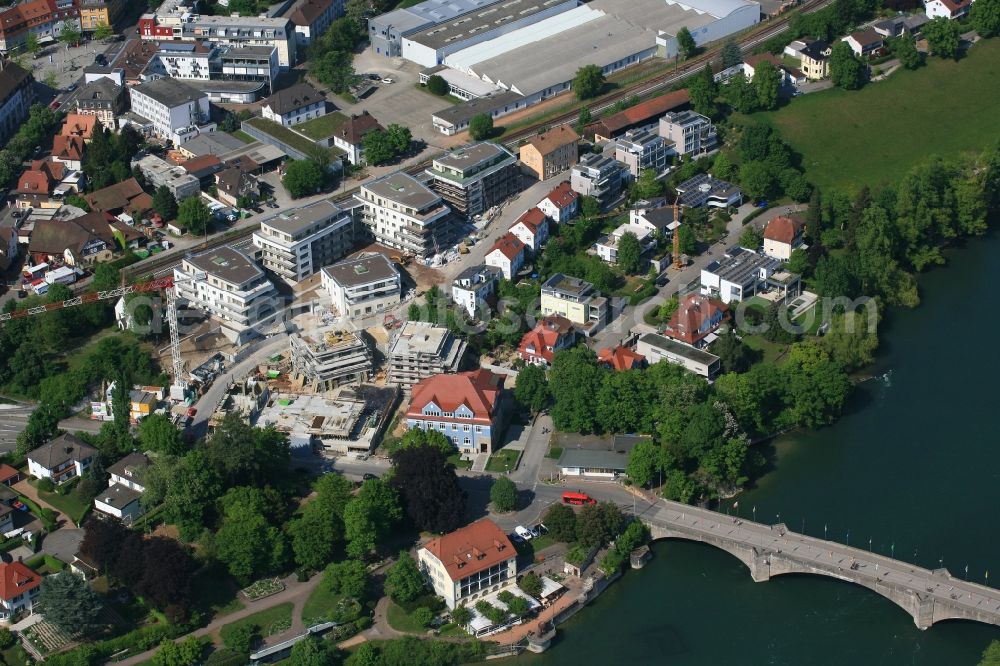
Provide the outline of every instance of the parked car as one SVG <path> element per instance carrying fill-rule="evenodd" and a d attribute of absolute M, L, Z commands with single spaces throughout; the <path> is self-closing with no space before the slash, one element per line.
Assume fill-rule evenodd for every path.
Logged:
<path fill-rule="evenodd" d="M 519 524 L 514 530 L 515 534 L 521 538 L 526 541 L 531 540 L 534 536 L 531 531 Z"/>
<path fill-rule="evenodd" d="M 58 109 L 61 105 L 61 103 L 57 101 L 54 101 L 49 105 L 51 109 Z"/>
<path fill-rule="evenodd" d="M 189 407 L 186 415 L 193 418 L 197 413 L 197 408 L 193 407 Z"/>
<path fill-rule="evenodd" d="M 174 245 L 173 243 L 167 240 L 163 240 L 162 243 L 162 247 L 166 250 L 167 250 L 171 249 Z"/>
<path fill-rule="evenodd" d="M 77 84 L 75 83 L 68 85 L 67 90 L 68 92 L 72 92 L 77 88 Z"/>
<path fill-rule="evenodd" d="M 367 481 L 368 480 L 375 480 L 379 478 L 378 476 L 372 473 L 364 473 L 363 478 L 363 480 Z"/>
<path fill-rule="evenodd" d="M 543 523 L 539 523 L 534 527 L 535 531 L 536 531 L 543 535 L 548 534 L 549 531 L 547 527 Z"/>
<path fill-rule="evenodd" d="M 390 84 L 394 83 L 394 79 L 390 77 L 386 77 L 381 79 L 381 82 L 385 84 Z"/>
<path fill-rule="evenodd" d="M 519 536 L 515 533 L 510 533 L 509 537 L 513 543 L 518 544 L 523 543 L 526 541 L 524 539 Z"/>
<path fill-rule="evenodd" d="M 669 277 L 664 273 L 657 277 L 655 285 L 658 287 L 664 287 L 669 281 Z"/>
<path fill-rule="evenodd" d="M 380 81 L 381 77 L 377 74 L 368 74 L 368 76 L 369 80 L 374 81 Z"/>
<path fill-rule="evenodd" d="M 538 527 L 531 527 L 527 528 L 529 533 L 531 534 L 532 538 L 538 538 L 541 536 L 541 532 L 536 528 Z"/>
<path fill-rule="evenodd" d="M 267 205 L 271 208 L 275 209 L 279 208 L 279 206 L 277 202 L 273 200 L 267 202 Z"/>

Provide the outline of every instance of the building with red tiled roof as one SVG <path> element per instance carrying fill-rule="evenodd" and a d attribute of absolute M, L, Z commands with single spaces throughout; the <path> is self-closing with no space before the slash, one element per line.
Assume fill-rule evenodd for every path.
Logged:
<path fill-rule="evenodd" d="M 585 134 L 594 136 L 595 141 L 608 141 L 621 135 L 630 129 L 655 123 L 658 119 L 670 111 L 687 105 L 691 100 L 687 88 L 676 91 L 672 91 L 609 116 L 585 128 Z"/>
<path fill-rule="evenodd" d="M 122 212 L 130 214 L 136 213 L 140 215 L 152 209 L 152 197 L 143 190 L 136 179 L 132 177 L 114 185 L 86 194 L 85 198 L 92 210 L 104 211 L 116 214 Z"/>
<path fill-rule="evenodd" d="M 15 200 L 18 208 L 49 208 L 58 207 L 58 203 L 51 203 L 51 196 L 55 187 L 63 178 L 65 170 L 63 163 L 46 160 L 36 160 L 31 163 L 30 168 L 22 172 L 19 178 Z"/>
<path fill-rule="evenodd" d="M 82 161 L 84 149 L 84 138 L 74 135 L 58 135 L 53 138 L 52 160 L 65 164 L 68 168 L 79 171 L 82 167 Z"/>
<path fill-rule="evenodd" d="M 0 484 L 9 486 L 20 481 L 21 477 L 20 471 L 8 464 L 4 463 L 0 465 Z"/>
<path fill-rule="evenodd" d="M 519 240 L 534 253 L 549 239 L 548 217 L 537 207 L 532 207 L 523 213 L 510 227 L 508 231 Z"/>
<path fill-rule="evenodd" d="M 567 125 L 561 125 L 529 139 L 519 150 L 519 160 L 537 176 L 539 180 L 544 180 L 567 170 L 578 161 L 578 143 L 581 137 Z"/>
<path fill-rule="evenodd" d="M 780 216 L 771 220 L 767 225 L 764 232 L 764 253 L 769 256 L 781 260 L 786 261 L 790 258 L 791 252 L 802 244 L 802 238 L 804 223 L 800 218 L 789 216 Z"/>
<path fill-rule="evenodd" d="M 598 362 L 606 365 L 616 371 L 622 371 L 642 367 L 646 360 L 644 356 L 627 347 L 619 345 L 613 348 L 604 348 L 598 351 Z"/>
<path fill-rule="evenodd" d="M 485 255 L 485 264 L 499 268 L 507 280 L 512 280 L 520 270 L 525 260 L 525 244 L 510 232 L 496 240 L 497 241 Z"/>
<path fill-rule="evenodd" d="M 23 611 L 31 611 L 33 604 L 37 597 L 41 583 L 42 577 L 21 562 L 12 562 L 8 563 L 0 563 L 0 620 L 8 620 L 14 615 Z"/>
<path fill-rule="evenodd" d="M 0 11 L 0 50 L 10 52 L 25 44 L 29 33 L 34 35 L 44 44 L 48 40 L 58 39 L 62 32 L 62 27 L 68 20 L 72 25 L 79 14 L 79 2 L 66 3 L 53 0 L 29 0 Z"/>
<path fill-rule="evenodd" d="M 699 348 L 704 344 L 705 338 L 715 331 L 729 316 L 729 307 L 722 301 L 698 294 L 693 293 L 683 297 L 663 332 L 664 336 Z"/>
<path fill-rule="evenodd" d="M 86 142 L 91 140 L 96 129 L 100 128 L 100 123 L 96 115 L 90 115 L 75 113 L 71 113 L 66 116 L 60 132 L 60 136 L 73 136 L 80 137 Z"/>
<path fill-rule="evenodd" d="M 555 222 L 562 223 L 569 221 L 578 214 L 579 194 L 573 190 L 569 181 L 563 181 L 550 192 L 536 206 L 549 218 Z"/>
<path fill-rule="evenodd" d="M 413 386 L 411 401 L 406 413 L 407 427 L 439 431 L 449 439 L 465 457 L 471 457 L 479 453 L 492 453 L 494 444 L 500 440 L 503 411 L 503 388 L 504 376 L 482 369 L 472 371 L 436 375 L 418 382 Z"/>
<path fill-rule="evenodd" d="M 436 594 L 442 597 L 449 609 L 453 609 L 467 600 L 472 604 L 483 595 L 501 590 L 515 583 L 517 570 L 516 563 L 517 553 L 507 534 L 488 518 L 483 518 L 455 531 L 431 540 L 418 550 L 417 558 L 421 571 L 427 576 Z"/>
<path fill-rule="evenodd" d="M 570 347 L 574 344 L 576 337 L 576 332 L 572 322 L 568 319 L 559 315 L 552 315 L 538 320 L 533 329 L 524 334 L 518 348 L 518 356 L 528 364 L 541 365 L 551 365 L 555 352 Z"/>

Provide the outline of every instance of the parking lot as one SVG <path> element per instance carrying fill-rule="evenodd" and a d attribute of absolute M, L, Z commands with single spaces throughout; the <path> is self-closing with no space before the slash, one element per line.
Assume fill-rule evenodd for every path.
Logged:
<path fill-rule="evenodd" d="M 367 97 L 351 105 L 340 98 L 334 98 L 334 102 L 343 112 L 356 114 L 366 110 L 378 119 L 383 126 L 395 123 L 409 127 L 414 138 L 420 140 L 437 149 L 446 149 L 455 144 L 451 137 L 447 137 L 434 129 L 431 120 L 432 114 L 450 106 L 449 102 L 415 88 L 419 81 L 419 68 L 416 64 L 397 58 L 390 59 L 374 53 L 370 48 L 355 56 L 354 69 L 359 74 L 372 74 L 393 79 L 393 83 L 372 82 L 377 89 Z"/>

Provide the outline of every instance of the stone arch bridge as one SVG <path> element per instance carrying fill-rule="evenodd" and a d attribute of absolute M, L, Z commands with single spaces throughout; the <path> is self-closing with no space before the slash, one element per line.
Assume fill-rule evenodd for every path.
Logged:
<path fill-rule="evenodd" d="M 645 511 L 639 518 L 650 528 L 653 539 L 682 539 L 706 543 L 728 552 L 747 566 L 754 581 L 762 582 L 781 574 L 815 574 L 849 582 L 868 588 L 888 599 L 910 614 L 918 628 L 927 629 L 937 622 L 955 619 L 970 620 L 1000 626 L 1000 590 L 954 578 L 947 569 L 928 569 L 845 545 L 792 532 L 784 524 L 766 525 L 683 504 L 660 500 L 655 509 Z"/>

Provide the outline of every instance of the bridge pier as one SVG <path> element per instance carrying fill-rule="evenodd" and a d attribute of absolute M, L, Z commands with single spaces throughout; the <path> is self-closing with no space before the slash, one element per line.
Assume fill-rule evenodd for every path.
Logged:
<path fill-rule="evenodd" d="M 771 554 L 765 551 L 760 551 L 756 548 L 753 548 L 751 557 L 750 568 L 751 575 L 754 582 L 765 582 L 769 580 L 771 576 L 770 567 L 770 560 Z"/>
<path fill-rule="evenodd" d="M 917 602 L 916 607 L 911 613 L 918 629 L 925 630 L 931 627 L 934 622 L 935 601 L 933 597 L 917 594 L 916 597 Z"/>

